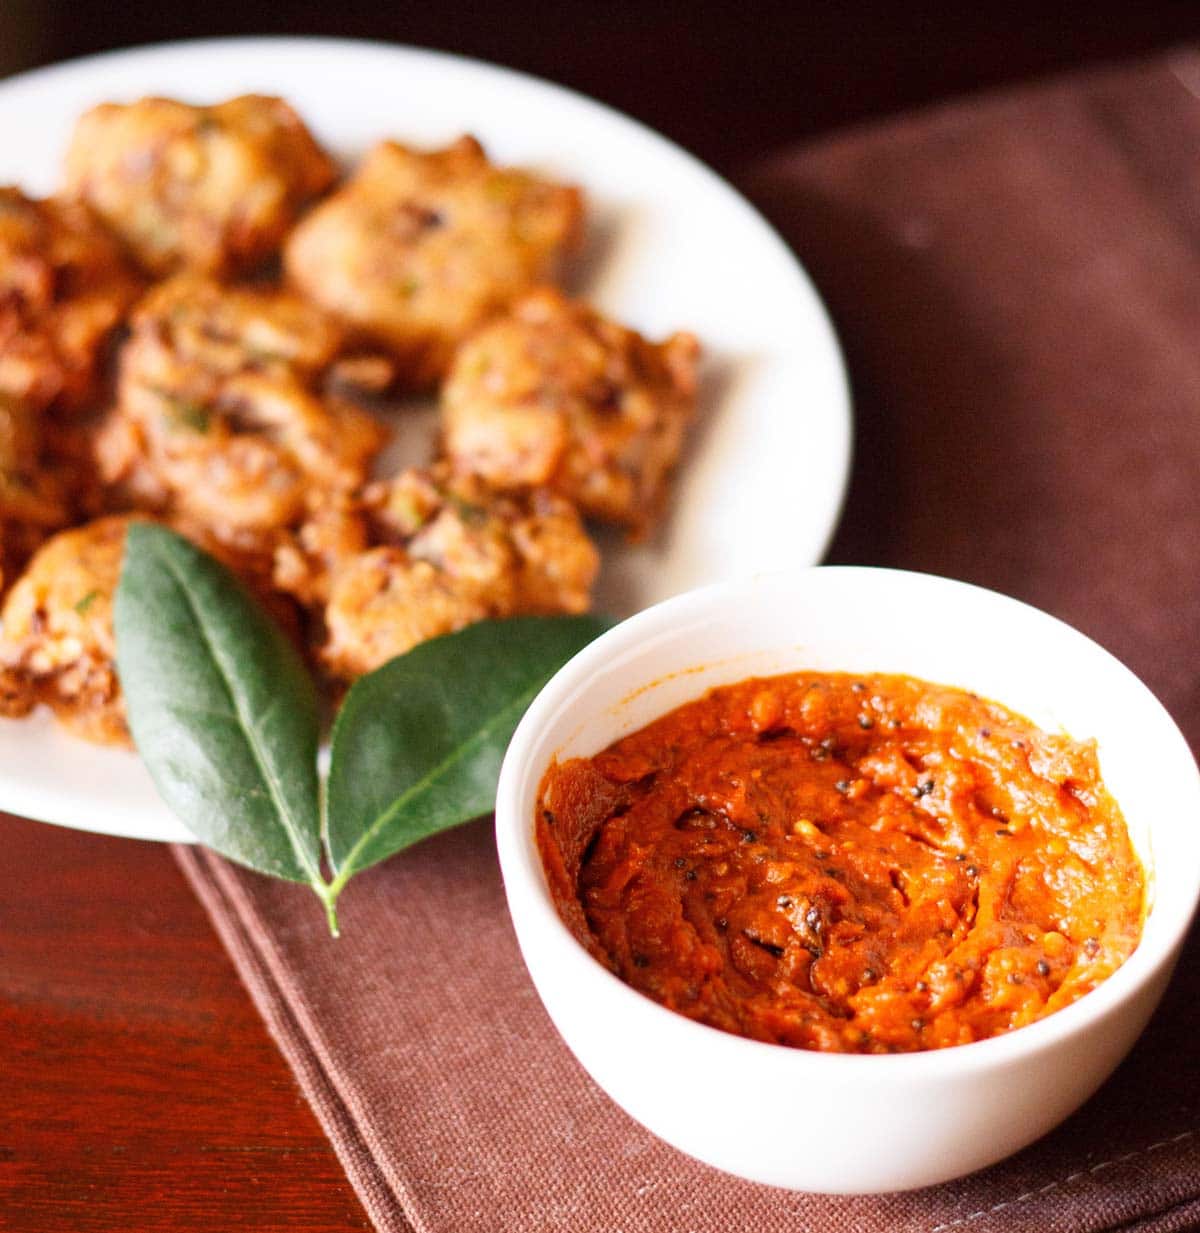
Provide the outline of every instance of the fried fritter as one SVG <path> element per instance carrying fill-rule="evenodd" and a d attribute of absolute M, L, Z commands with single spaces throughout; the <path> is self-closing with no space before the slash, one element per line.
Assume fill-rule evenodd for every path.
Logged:
<path fill-rule="evenodd" d="M 207 108 L 163 98 L 146 98 L 130 104 L 102 104 L 85 113 L 77 123 L 66 161 L 66 189 L 86 201 L 125 242 L 146 271 L 160 276 L 186 268 L 208 273 L 231 274 L 251 269 L 276 251 L 306 203 L 333 183 L 336 168 L 289 105 L 279 98 L 247 94 Z"/>
<path fill-rule="evenodd" d="M 66 525 L 79 512 L 88 483 L 79 448 L 79 414 L 99 398 L 104 355 L 110 337 L 140 290 L 140 282 L 123 257 L 118 245 L 81 203 L 63 199 L 32 200 L 15 188 L 0 188 L 0 592 L 47 534 Z"/>
<path fill-rule="evenodd" d="M 410 469 L 389 483 L 373 485 L 366 494 L 367 542 L 372 545 L 339 562 L 333 573 L 324 613 L 326 641 L 319 654 L 324 666 L 335 676 L 349 681 L 425 640 L 485 618 L 529 614 L 579 613 L 587 610 L 600 559 L 571 504 L 546 491 L 507 495 L 496 494 L 474 477 L 453 477 L 443 464 L 430 469 Z"/>
<path fill-rule="evenodd" d="M 482 327 L 458 351 L 442 392 L 442 424 L 445 452 L 459 470 L 476 474 L 502 490 L 544 484 L 574 502 L 585 516 L 626 526 L 633 536 L 644 534 L 658 517 L 695 403 L 699 346 L 693 335 L 679 332 L 658 344 L 549 288 L 542 288 L 519 300 L 507 314 Z"/>
<path fill-rule="evenodd" d="M 244 550 L 269 553 L 278 532 L 298 525 L 316 506 L 360 487 L 386 434 L 379 422 L 331 388 L 338 385 L 342 331 L 319 309 L 286 292 L 225 287 L 199 276 L 181 275 L 155 289 L 134 311 L 132 336 L 121 352 L 117 404 L 95 442 L 101 477 L 134 506 L 198 524 L 222 542 Z"/>
<path fill-rule="evenodd" d="M 0 618 L 0 712 L 14 717 L 26 714 L 41 702 L 51 707 L 66 726 L 87 739 L 106 743 L 127 741 L 123 705 L 114 666 L 115 646 L 111 608 L 119 577 L 127 518 L 112 517 L 59 533 L 42 546 L 7 597 Z"/>
<path fill-rule="evenodd" d="M 359 492 L 320 503 L 292 533 L 280 538 L 274 552 L 274 580 L 277 587 L 309 609 L 320 609 L 328 602 L 333 580 L 338 571 L 370 547 L 373 538 L 368 511 Z M 367 491 L 374 495 L 380 486 L 372 484 Z"/>
<path fill-rule="evenodd" d="M 402 377 L 410 388 L 426 387 L 444 374 L 456 345 L 473 327 L 536 283 L 553 277 L 562 255 L 577 242 L 584 202 L 578 189 L 546 182 L 525 171 L 493 166 L 475 138 L 464 137 L 445 149 L 423 153 L 390 141 L 377 144 L 348 183 L 311 212 L 287 239 L 284 265 L 293 284 L 364 335 L 390 348 L 402 365 Z"/>
<path fill-rule="evenodd" d="M 43 439 L 42 410 L 29 400 L 16 398 L 0 392 L 0 595 L 36 548 L 52 531 L 66 525 L 71 518 L 71 502 L 65 475 L 47 459 Z"/>
<path fill-rule="evenodd" d="M 129 744 L 124 703 L 116 673 L 113 603 L 120 576 L 126 531 L 131 522 L 145 515 L 112 515 L 58 533 L 42 545 L 8 595 L 0 613 L 0 714 L 20 718 L 40 703 L 50 707 L 62 723 L 78 735 L 95 742 Z M 196 529 L 178 528 L 234 571 L 290 636 L 299 640 L 297 614 L 291 601 L 269 591 L 262 562 L 233 552 Z"/>
<path fill-rule="evenodd" d="M 94 401 L 104 345 L 140 291 L 140 283 L 121 254 L 119 246 L 81 203 L 63 199 L 32 200 L 15 188 L 0 188 L 0 395 L 37 409 L 53 407 L 69 414 Z"/>

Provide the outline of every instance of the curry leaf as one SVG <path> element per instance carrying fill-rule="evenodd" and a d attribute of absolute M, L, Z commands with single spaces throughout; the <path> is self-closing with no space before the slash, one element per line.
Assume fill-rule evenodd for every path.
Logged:
<path fill-rule="evenodd" d="M 327 840 L 335 877 L 330 891 L 334 897 L 354 874 L 429 835 L 492 810 L 500 762 L 518 721 L 537 692 L 563 663 L 611 624 L 597 617 L 520 617 L 499 621 L 485 621 L 421 644 L 359 680 L 348 693 L 334 726 L 327 798 Z"/>
<path fill-rule="evenodd" d="M 237 862 L 278 877 L 309 883 L 323 899 L 329 898 L 320 870 L 321 850 L 317 762 L 319 711 L 315 686 L 294 646 L 225 567 L 172 531 L 152 523 L 130 525 L 115 610 L 118 669 L 133 739 L 163 798 L 200 840 Z"/>
<path fill-rule="evenodd" d="M 516 724 L 535 694 L 563 663 L 609 626 L 602 618 L 530 617 L 484 622 L 422 644 L 355 683 L 334 724 L 324 840 L 335 879 L 324 880 L 318 770 L 319 710 L 315 686 L 295 648 L 224 566 L 170 530 L 148 522 L 130 526 L 115 610 L 117 661 L 132 737 L 163 798 L 198 838 L 221 854 L 261 872 L 309 884 L 325 904 L 332 932 L 337 933 L 336 899 L 352 875 L 427 836 L 469 820 L 493 808 L 499 765 Z"/>

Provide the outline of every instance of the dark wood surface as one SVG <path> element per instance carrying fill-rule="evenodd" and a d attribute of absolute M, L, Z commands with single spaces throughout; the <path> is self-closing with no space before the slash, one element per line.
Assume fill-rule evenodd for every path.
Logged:
<path fill-rule="evenodd" d="M 4 1109 L 0 1116 L 0 1230 L 361 1230 L 367 1221 L 330 1148 L 166 848 L 56 829 L 0 815 L 0 1027 Z M 229 0 L 213 0 L 203 16 L 168 5 L 66 3 L 61 0 L 0 2 L 0 74 L 107 47 L 174 37 L 257 31 L 329 33 L 382 37 L 459 50 L 549 76 L 616 104 L 668 132 L 726 171 L 789 141 L 961 92 L 1025 79 L 1049 71 L 1134 54 L 1200 35 L 1200 9 L 1178 4 L 1055 6 L 968 6 L 800 5 L 597 4 L 411 5 L 284 3 L 267 10 Z"/>
<path fill-rule="evenodd" d="M 0 1230 L 84 1233 L 94 1230 L 356 1230 L 370 1227 L 336 1158 L 165 846 L 80 833 L 0 815 L 0 1035 L 3 1111 L 0 1115 Z"/>
<path fill-rule="evenodd" d="M 1200 6 L 1176 0 L 1059 0 L 1007 0 L 1006 4 L 935 0 L 917 4 L 886 0 L 510 0 L 391 0 L 277 0 L 269 5 L 236 0 L 208 0 L 200 6 L 133 0 L 0 0 L 0 74 L 120 46 L 171 39 L 234 34 L 311 34 L 391 40 L 479 57 L 556 80 L 635 115 L 728 173 L 748 158 L 801 138 L 959 95 L 1112 59 L 1123 59 L 1200 36 Z"/>

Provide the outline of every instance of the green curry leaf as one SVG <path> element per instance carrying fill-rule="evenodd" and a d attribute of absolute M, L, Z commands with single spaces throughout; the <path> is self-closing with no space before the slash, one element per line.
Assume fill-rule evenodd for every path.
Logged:
<path fill-rule="evenodd" d="M 519 617 L 500 621 L 485 621 L 422 644 L 357 681 L 346 697 L 333 729 L 332 758 L 327 797 L 329 854 L 336 875 L 332 888 L 335 895 L 352 875 L 431 834 L 492 810 L 500 763 L 517 723 L 538 691 L 563 663 L 611 624 L 598 617 Z"/>
<path fill-rule="evenodd" d="M 274 876 L 309 884 L 325 904 L 332 932 L 337 933 L 336 899 L 353 874 L 430 835 L 492 810 L 500 762 L 516 725 L 533 697 L 563 663 L 610 625 L 595 617 L 526 617 L 480 623 L 424 643 L 360 679 L 349 692 L 334 725 L 323 853 L 318 772 L 319 708 L 315 686 L 295 648 L 226 568 L 177 534 L 153 523 L 132 523 L 114 609 L 118 668 L 134 741 L 165 801 L 202 842 L 243 865 Z M 323 856 L 336 874 L 330 883 L 322 875 Z"/>
<path fill-rule="evenodd" d="M 323 896 L 317 766 L 319 711 L 315 686 L 294 646 L 226 568 L 174 532 L 153 523 L 133 523 L 128 530 L 123 568 L 115 603 L 117 665 L 133 739 L 162 797 L 199 839 L 229 858 L 264 873 L 310 884 Z"/>

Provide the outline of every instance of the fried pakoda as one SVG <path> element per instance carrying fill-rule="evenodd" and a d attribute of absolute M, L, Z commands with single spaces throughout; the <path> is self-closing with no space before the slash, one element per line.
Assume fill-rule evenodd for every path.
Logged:
<path fill-rule="evenodd" d="M 6 599 L 0 619 L 0 714 L 23 716 L 41 702 L 51 707 L 66 726 L 86 739 L 103 742 L 127 742 L 123 706 L 116 674 L 112 603 L 120 573 L 127 518 L 111 517 L 57 534 L 41 547 Z"/>
<path fill-rule="evenodd" d="M 0 715 L 19 717 L 45 703 L 72 732 L 96 743 L 129 743 L 124 704 L 115 668 L 114 599 L 119 579 L 128 524 L 146 515 L 111 515 L 55 534 L 41 546 L 9 593 L 0 612 Z M 300 640 L 298 617 L 293 603 L 270 590 L 263 562 L 237 554 L 194 528 L 176 527 L 235 572 L 291 638 Z"/>
<path fill-rule="evenodd" d="M 46 535 L 70 522 L 71 502 L 65 474 L 48 460 L 43 441 L 42 410 L 29 400 L 17 398 L 0 392 L 0 595 Z"/>
<path fill-rule="evenodd" d="M 332 675 L 349 681 L 427 639 L 483 619 L 525 614 L 579 613 L 587 610 L 600 559 L 571 504 L 546 491 L 498 495 L 474 477 L 454 477 L 441 463 L 430 469 L 410 469 L 388 483 L 373 485 L 366 494 L 367 548 L 342 561 L 334 572 L 324 613 L 327 638 L 319 656 Z"/>
<path fill-rule="evenodd" d="M 699 346 L 693 335 L 678 332 L 659 345 L 548 287 L 520 299 L 510 312 L 480 330 L 459 350 L 442 392 L 442 424 L 446 452 L 458 469 L 477 474 L 498 489 L 544 484 L 574 502 L 585 516 L 623 525 L 634 535 L 645 533 L 659 514 L 695 403 Z"/>
<path fill-rule="evenodd" d="M 287 239 L 284 262 L 291 283 L 367 337 L 387 346 L 402 364 L 402 377 L 410 388 L 426 387 L 445 373 L 455 347 L 474 326 L 535 284 L 553 277 L 562 255 L 577 242 L 584 204 L 580 190 L 544 181 L 525 171 L 494 167 L 475 138 L 465 137 L 445 149 L 423 153 L 389 141 L 374 147 L 348 184 L 314 209 Z"/>
<path fill-rule="evenodd" d="M 133 331 L 120 356 L 117 403 L 97 438 L 96 452 L 102 479 L 116 489 L 125 503 L 206 528 L 217 540 L 242 550 L 270 554 L 277 534 L 300 524 L 321 502 L 335 502 L 362 485 L 386 434 L 380 423 L 343 397 L 342 332 L 321 310 L 286 292 L 226 287 L 195 275 L 181 275 L 155 289 L 137 308 L 132 319 Z M 351 380 L 364 369 L 360 361 L 349 361 Z"/>
<path fill-rule="evenodd" d="M 147 272 L 160 276 L 185 268 L 209 273 L 231 274 L 250 270 L 276 251 L 306 203 L 333 183 L 336 168 L 289 105 L 277 98 L 249 94 L 206 108 L 163 98 L 146 98 L 130 104 L 102 104 L 85 113 L 77 123 L 66 161 L 66 189 L 86 201 L 125 242 Z"/>
<path fill-rule="evenodd" d="M 100 397 L 102 362 L 108 342 L 141 285 L 116 243 L 81 203 L 60 199 L 32 200 L 15 188 L 0 188 L 0 592 L 46 535 L 77 517 L 88 485 L 79 415 Z"/>
<path fill-rule="evenodd" d="M 97 380 L 105 344 L 140 291 L 140 283 L 121 254 L 118 244 L 79 202 L 60 199 L 32 200 L 15 188 L 0 188 L 0 394 L 37 409 L 52 407 L 74 413 L 97 398 Z"/>

